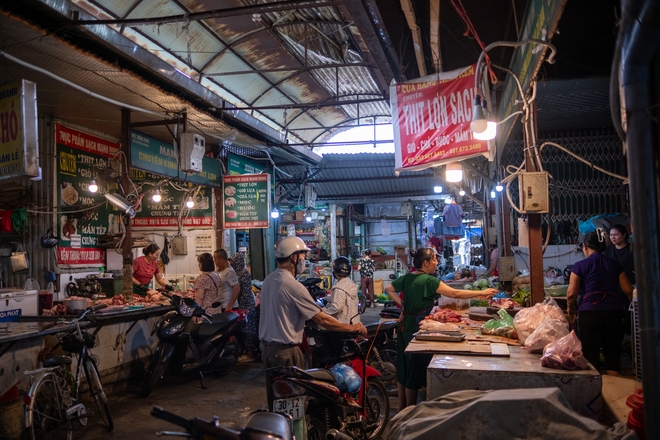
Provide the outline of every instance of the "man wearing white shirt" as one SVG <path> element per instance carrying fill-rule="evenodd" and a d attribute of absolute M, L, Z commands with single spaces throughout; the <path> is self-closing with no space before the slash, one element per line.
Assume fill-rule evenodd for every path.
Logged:
<path fill-rule="evenodd" d="M 240 288 L 238 278 L 234 270 L 229 264 L 227 252 L 223 249 L 219 249 L 215 251 L 213 256 L 215 265 L 218 269 L 218 274 L 220 277 L 220 284 L 219 288 L 220 300 L 222 309 L 234 309 L 238 307 L 238 299 Z"/>

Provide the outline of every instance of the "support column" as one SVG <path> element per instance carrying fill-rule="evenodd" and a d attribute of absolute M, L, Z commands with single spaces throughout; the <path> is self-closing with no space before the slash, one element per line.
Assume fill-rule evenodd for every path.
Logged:
<path fill-rule="evenodd" d="M 123 295 L 126 301 L 131 301 L 133 297 L 132 266 L 133 259 L 132 248 L 132 235 L 131 218 L 127 215 L 123 215 L 123 220 L 125 231 L 124 239 L 122 249 L 122 255 L 123 267 L 122 271 L 123 277 Z M 126 109 L 121 109 L 121 150 L 125 157 L 125 161 L 120 160 L 122 169 L 120 180 L 121 185 L 125 190 L 131 187 L 130 178 L 131 159 L 130 136 L 131 112 Z"/>
<path fill-rule="evenodd" d="M 331 203 L 330 208 L 330 232 L 331 238 L 330 236 L 331 254 L 331 261 L 334 261 L 337 257 L 337 236 L 336 213 L 336 205 Z"/>

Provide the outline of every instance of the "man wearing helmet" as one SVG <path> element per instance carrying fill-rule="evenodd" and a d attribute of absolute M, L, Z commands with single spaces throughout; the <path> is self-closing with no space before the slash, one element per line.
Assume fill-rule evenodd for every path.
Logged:
<path fill-rule="evenodd" d="M 360 318 L 358 312 L 358 307 L 359 301 L 358 296 L 357 285 L 349 278 L 352 270 L 351 262 L 347 257 L 339 256 L 333 263 L 333 274 L 338 281 L 332 288 L 332 293 L 327 306 L 322 309 L 323 312 L 334 317 L 342 323 L 360 322 Z"/>
<path fill-rule="evenodd" d="M 299 237 L 286 237 L 276 244 L 275 255 L 278 265 L 277 269 L 266 277 L 261 287 L 261 311 L 259 323 L 259 336 L 262 343 L 262 362 L 265 369 L 277 366 L 294 366 L 303 367 L 303 356 L 298 346 L 302 341 L 305 322 L 310 320 L 327 329 L 344 332 L 360 332 L 366 335 L 366 328 L 360 323 L 350 325 L 342 323 L 321 311 L 303 285 L 294 278 L 305 270 L 305 255 L 310 250 Z M 269 410 L 272 411 L 273 395 L 271 377 L 266 373 L 266 385 Z"/>

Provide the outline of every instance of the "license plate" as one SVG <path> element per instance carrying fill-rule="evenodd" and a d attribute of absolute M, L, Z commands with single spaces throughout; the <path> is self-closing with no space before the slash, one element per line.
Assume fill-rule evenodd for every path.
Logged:
<path fill-rule="evenodd" d="M 303 418 L 305 413 L 305 396 L 300 396 L 298 397 L 289 398 L 283 399 L 275 399 L 273 402 L 273 411 L 279 413 L 287 414 L 294 420 L 298 420 Z"/>

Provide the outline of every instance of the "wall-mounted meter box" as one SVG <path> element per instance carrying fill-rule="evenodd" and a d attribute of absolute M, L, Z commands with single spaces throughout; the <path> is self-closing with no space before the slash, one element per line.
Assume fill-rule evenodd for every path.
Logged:
<path fill-rule="evenodd" d="M 171 245 L 172 255 L 188 255 L 187 244 L 187 237 L 179 235 L 172 238 Z"/>
<path fill-rule="evenodd" d="M 185 172 L 200 172 L 203 170 L 202 163 L 205 152 L 205 138 L 199 134 L 193 133 L 182 133 L 180 137 L 180 156 L 181 170 Z"/>
<path fill-rule="evenodd" d="M 498 275 L 499 281 L 513 281 L 516 274 L 515 257 L 505 257 L 503 256 L 498 258 Z"/>
<path fill-rule="evenodd" d="M 549 213 L 548 172 L 527 172 L 519 174 L 520 206 L 521 212 L 525 214 L 544 213 Z"/>

